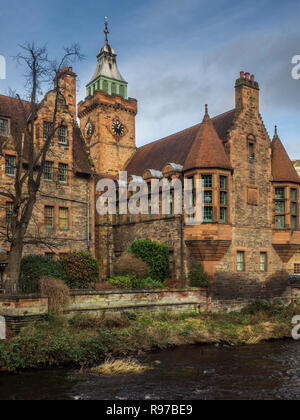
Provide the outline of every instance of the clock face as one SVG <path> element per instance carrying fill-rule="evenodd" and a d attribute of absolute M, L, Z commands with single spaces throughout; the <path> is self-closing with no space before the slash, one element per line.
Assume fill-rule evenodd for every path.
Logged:
<path fill-rule="evenodd" d="M 119 137 L 125 134 L 124 133 L 125 128 L 121 122 L 117 119 L 112 122 L 112 130 L 115 135 Z"/>
<path fill-rule="evenodd" d="M 90 137 L 92 135 L 93 131 L 93 126 L 91 122 L 88 122 L 86 125 L 85 129 L 85 133 L 87 137 Z"/>

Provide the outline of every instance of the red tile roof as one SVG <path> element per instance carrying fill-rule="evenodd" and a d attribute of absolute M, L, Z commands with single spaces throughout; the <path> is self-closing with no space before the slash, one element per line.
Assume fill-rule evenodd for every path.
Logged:
<path fill-rule="evenodd" d="M 229 160 L 225 152 L 224 147 L 208 114 L 207 109 L 202 123 L 199 128 L 195 139 L 189 153 L 184 165 L 184 171 L 195 169 L 212 168 L 217 168 L 221 169 L 232 170 Z"/>
<path fill-rule="evenodd" d="M 274 182 L 287 182 L 296 183 L 300 184 L 300 179 L 293 164 L 288 155 L 277 133 L 277 127 L 275 133 L 272 143 L 272 174 Z"/>
<path fill-rule="evenodd" d="M 131 175 L 135 175 L 142 176 L 145 170 L 149 169 L 162 170 L 165 164 L 169 162 L 184 165 L 196 137 L 201 124 L 198 124 L 194 126 L 157 141 L 138 148 L 135 154 L 128 164 L 125 170 Z M 226 140 L 226 136 L 228 131 L 232 125 L 235 115 L 235 110 L 231 110 L 212 119 L 212 122 L 221 140 Z"/>

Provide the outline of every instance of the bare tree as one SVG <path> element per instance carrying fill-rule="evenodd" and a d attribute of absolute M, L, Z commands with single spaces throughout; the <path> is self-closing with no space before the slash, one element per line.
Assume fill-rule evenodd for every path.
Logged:
<path fill-rule="evenodd" d="M 25 104 L 17 93 L 16 95 L 18 107 L 17 111 L 21 116 L 16 123 L 12 120 L 12 137 L 16 154 L 16 162 L 14 184 L 9 188 L 1 188 L 0 195 L 12 202 L 12 213 L 10 225 L 6 232 L 7 240 L 10 244 L 10 251 L 8 259 L 7 279 L 5 289 L 7 293 L 14 293 L 18 291 L 18 283 L 20 272 L 20 267 L 27 229 L 32 218 L 34 208 L 41 185 L 42 175 L 44 171 L 48 152 L 58 127 L 57 120 L 60 100 L 63 95 L 60 80 L 65 74 L 64 69 L 71 60 L 83 58 L 77 44 L 69 48 L 65 48 L 63 58 L 58 62 L 49 60 L 46 47 L 39 48 L 33 43 L 20 46 L 21 52 L 16 58 L 26 69 L 26 86 L 29 97 L 29 104 Z M 53 109 L 51 113 L 52 118 L 51 127 L 42 145 L 38 148 L 34 142 L 34 123 L 38 110 L 38 98 L 41 93 L 42 83 L 55 80 L 53 92 L 55 100 Z M 31 240 L 37 241 L 37 237 Z"/>

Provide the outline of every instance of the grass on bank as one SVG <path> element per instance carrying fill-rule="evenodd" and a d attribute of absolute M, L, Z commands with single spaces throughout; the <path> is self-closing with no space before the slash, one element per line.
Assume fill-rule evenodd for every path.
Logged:
<path fill-rule="evenodd" d="M 145 365 L 140 364 L 133 360 L 126 358 L 128 359 L 115 360 L 109 359 L 105 360 L 105 362 L 99 366 L 93 368 L 90 370 L 94 373 L 97 373 L 101 375 L 110 376 L 122 375 L 127 374 L 141 374 L 149 370 L 153 370 L 153 367 Z"/>
<path fill-rule="evenodd" d="M 8 340 L 0 342 L 0 369 L 13 372 L 20 370 L 64 366 L 87 367 L 96 366 L 108 358 L 125 358 L 131 355 L 138 355 L 150 350 L 161 350 L 173 346 L 193 344 L 225 344 L 234 345 L 253 344 L 269 340 L 291 337 L 292 319 L 294 315 L 300 314 L 300 303 L 284 307 L 279 305 L 257 302 L 238 313 L 219 314 L 215 313 L 166 313 L 156 314 L 146 313 L 138 314 L 134 313 L 114 314 L 109 315 L 105 318 L 92 319 L 79 316 L 69 321 L 62 317 L 52 318 L 47 321 L 29 326 L 17 334 L 11 332 Z"/>

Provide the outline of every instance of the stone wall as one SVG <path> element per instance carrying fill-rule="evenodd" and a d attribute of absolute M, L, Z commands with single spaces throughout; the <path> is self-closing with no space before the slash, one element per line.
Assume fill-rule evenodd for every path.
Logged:
<path fill-rule="evenodd" d="M 171 274 L 178 279 L 182 278 L 183 282 L 186 282 L 186 278 L 192 262 L 192 258 L 190 251 L 181 239 L 181 217 L 173 217 L 171 218 L 163 218 L 155 220 L 122 224 L 114 227 L 114 248 L 116 256 L 121 255 L 132 242 L 139 239 L 150 239 L 150 240 L 165 244 L 169 247 L 169 251 L 173 254 L 172 256 L 174 263 L 174 272 Z M 181 265 L 182 256 L 183 258 L 183 268 Z"/>
<path fill-rule="evenodd" d="M 182 312 L 198 311 L 226 312 L 239 311 L 245 306 L 250 304 L 254 299 L 241 298 L 232 300 L 216 299 L 211 296 L 208 289 L 204 288 L 185 288 L 173 290 L 169 289 L 161 290 L 151 290 L 129 291 L 125 290 L 103 291 L 71 291 L 71 297 L 70 304 L 65 310 L 64 315 L 69 318 L 79 314 L 91 317 L 99 317 L 111 312 L 160 312 L 167 311 Z M 0 296 L 0 315 L 4 316 L 9 326 L 18 327 L 18 328 L 31 322 L 43 319 L 48 313 L 48 299 L 44 297 L 31 295 L 33 296 Z M 300 287 L 293 286 L 288 288 L 284 296 L 279 299 L 282 304 L 286 305 L 290 303 L 295 299 L 300 299 Z M 270 302 L 275 299 L 269 299 Z"/>
<path fill-rule="evenodd" d="M 259 112 L 259 94 L 257 89 L 242 85 L 236 88 L 236 107 L 239 112 L 236 118 L 232 129 L 228 134 L 227 148 L 233 168 L 231 205 L 232 211 L 232 244 L 223 259 L 217 264 L 215 278 L 214 291 L 216 299 L 251 299 L 256 297 L 267 298 L 284 296 L 288 286 L 285 267 L 272 245 L 272 204 L 271 161 L 271 142 Z M 245 272 L 237 272 L 237 251 L 245 251 Z M 267 272 L 260 272 L 260 252 L 267 252 Z M 254 142 L 254 158 L 249 158 L 248 143 L 249 139 Z M 250 192 L 255 192 L 255 200 L 250 199 Z"/>

